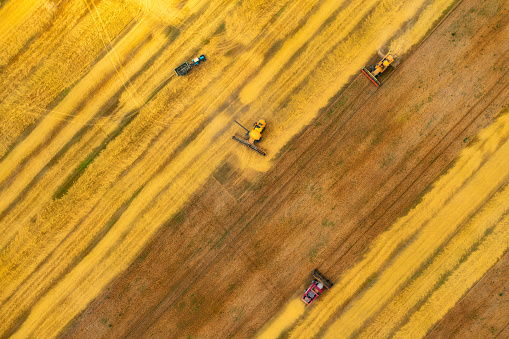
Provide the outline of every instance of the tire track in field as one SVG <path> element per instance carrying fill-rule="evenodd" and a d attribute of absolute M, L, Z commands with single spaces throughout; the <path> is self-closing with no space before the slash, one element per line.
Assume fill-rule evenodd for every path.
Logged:
<path fill-rule="evenodd" d="M 479 109 L 476 111 L 480 112 L 477 114 L 481 114 L 482 112 L 483 111 Z M 495 95 L 490 97 L 494 98 L 492 97 L 496 98 L 497 98 L 497 97 L 496 93 Z M 500 94 L 501 89 L 500 91 L 500 86 L 499 89 L 496 91 L 499 91 Z M 478 118 L 475 118 L 471 121 L 474 121 Z M 491 90 L 486 91 L 489 93 L 490 91 Z M 485 98 L 481 99 L 484 100 L 484 99 Z M 435 160 L 431 161 L 434 162 L 434 161 Z M 502 89 L 503 91 L 503 86 Z M 495 99 L 490 99 L 493 100 Z M 503 84 L 503 81 L 502 82 Z"/>
<path fill-rule="evenodd" d="M 15 252 L 17 248 L 18 249 L 20 245 L 16 245 L 10 244 L 9 247 L 10 247 L 9 250 L 14 250 Z M 18 237 L 14 240 L 19 243 L 20 241 L 22 242 L 24 241 L 23 238 L 20 238 Z M 5 259 L 5 255 L 9 252 L 4 249 L 2 255 Z M 47 192 L 51 200 L 51 196 L 52 192 Z M 5 292 L 4 293 L 8 291 L 7 286 L 4 287 L 6 287 L 3 292 Z M 22 276 L 17 276 L 16 280 L 17 279 L 22 278 Z M 25 246 L 29 244 L 27 244 L 22 245 Z M 32 265 L 35 264 L 37 263 L 32 263 Z M 66 177 L 65 175 L 64 178 Z M 55 231 L 57 230 L 56 228 Z M 78 127 L 79 129 L 79 126 Z M 71 169 L 72 171 L 72 168 Z"/>
<path fill-rule="evenodd" d="M 491 150 L 482 142 L 477 143 L 482 150 L 474 149 L 471 153 L 478 153 L 482 157 L 492 155 L 486 166 L 476 163 L 478 158 L 463 151 L 462 161 L 457 163 L 449 173 L 438 181 L 434 188 L 410 214 L 402 218 L 389 230 L 379 237 L 363 260 L 343 275 L 341 281 L 335 284 L 336 291 L 331 290 L 321 304 L 320 308 L 312 309 L 300 325 L 292 332 L 292 336 L 301 337 L 316 334 L 324 323 L 334 315 L 338 307 L 348 300 L 348 296 L 358 295 L 355 291 L 372 275 L 377 272 L 373 285 L 369 287 L 351 302 L 347 308 L 327 331 L 326 335 L 352 335 L 371 316 L 375 314 L 383 302 L 394 295 L 388 288 L 396 289 L 416 272 L 409 267 L 416 268 L 420 265 L 409 265 L 408 261 L 417 260 L 424 263 L 435 250 L 423 246 L 433 242 L 433 248 L 438 248 L 442 242 L 448 232 L 453 231 L 470 213 L 460 208 L 464 193 L 470 198 L 475 191 L 475 199 L 482 204 L 509 176 L 504 176 L 498 181 L 487 183 L 486 192 L 478 192 L 477 183 L 484 179 L 482 175 L 505 168 L 503 164 L 504 156 L 498 157 L 501 153 L 505 154 L 508 143 L 496 150 L 498 140 L 490 140 Z M 421 215 L 430 216 L 428 209 L 443 206 L 443 202 L 433 201 L 439 192 L 447 192 L 449 201 L 444 209 L 440 208 L 430 215 L 436 214 L 435 218 L 417 219 Z M 410 232 L 418 236 L 393 259 L 387 263 L 391 252 L 408 239 Z M 461 180 L 461 173 L 465 173 L 470 181 L 469 173 L 474 173 L 481 166 L 470 183 Z M 414 227 L 410 230 L 408 226 L 419 222 L 425 227 L 415 234 Z M 501 132 L 497 137 L 507 138 L 507 129 L 505 137 Z M 379 271 L 374 267 L 383 267 L 387 265 L 385 269 Z M 497 126 L 488 132 L 483 135 L 489 135 Z M 451 189 L 451 185 L 456 185 L 457 189 Z M 440 228 L 440 234 L 433 233 Z M 419 255 L 412 255 L 415 250 Z M 444 225 L 453 225 L 448 228 Z M 460 194 L 455 192 L 465 192 Z M 400 268 L 405 268 L 403 272 Z"/>
<path fill-rule="evenodd" d="M 0 207 L 2 212 L 8 209 L 13 202 L 20 198 L 20 193 L 34 180 L 38 180 L 38 173 L 43 173 L 43 168 L 49 164 L 45 159 L 57 157 L 60 151 L 72 146 L 73 138 L 80 134 L 81 126 L 48 119 L 44 119 L 31 135 L 27 137 L 25 141 L 13 150 L 11 154 L 2 163 L 2 167 L 4 176 L 2 185 L 3 197 Z M 91 101 L 86 98 L 78 103 L 66 100 L 61 104 L 69 111 L 76 110 L 86 117 L 93 119 L 97 111 L 110 98 L 104 96 L 99 100 Z M 76 86 L 75 90 L 79 93 L 87 93 L 91 98 L 95 91 L 116 85 L 102 76 L 109 74 L 101 74 L 99 68 L 95 73 L 91 73 L 86 79 L 91 83 L 87 86 Z M 55 135 L 69 135 L 68 140 L 61 138 L 55 138 Z M 4 241 L 10 238 L 2 236 Z M 50 197 L 53 192 L 46 192 Z M 15 231 L 11 228 L 7 228 L 10 232 Z M 6 246 L 3 242 L 0 247 Z M 4 212 L 1 217 L 6 217 Z M 64 180 L 65 176 L 58 181 Z M 68 173 L 73 169 L 69 168 Z M 39 138 L 43 142 L 38 142 Z"/>
<path fill-rule="evenodd" d="M 68 4 L 68 2 L 64 0 L 52 5 L 38 8 L 38 11 L 30 16 L 30 20 L 24 20 L 22 29 L 25 33 L 23 36 L 17 35 L 9 37 L 4 37 L 0 40 L 1 45 L 6 47 L 2 49 L 0 57 L 0 75 L 7 69 L 11 67 L 19 61 L 21 56 L 25 54 L 28 50 L 33 48 L 33 44 L 38 40 L 43 32 L 50 29 L 53 21 L 58 17 L 55 13 L 61 11 L 64 6 Z M 7 46 L 11 47 L 13 51 L 8 49 Z M 33 20 L 35 16 L 39 20 Z M 4 78 L 3 76 L 1 81 L 3 82 Z M 12 42 L 13 39 L 18 41 Z M 9 72 L 5 72 L 6 76 Z M 0 86 L 4 90 L 3 86 Z"/>
<path fill-rule="evenodd" d="M 18 128 L 29 122 L 18 121 L 29 116 L 33 121 L 23 132 L 12 141 L 5 135 L 4 140 L 6 144 L 10 144 L 6 152 L 4 152 L 0 158 L 0 162 L 20 143 L 33 131 L 42 118 L 48 118 L 57 121 L 65 121 L 69 123 L 78 124 L 82 126 L 88 126 L 103 125 L 107 122 L 100 123 L 99 120 L 83 120 L 68 112 L 62 112 L 55 109 L 56 105 L 60 103 L 76 84 L 83 80 L 88 73 L 98 61 L 102 59 L 105 53 L 101 52 L 87 67 L 86 74 L 79 74 L 79 79 L 63 90 L 57 96 L 56 91 L 47 97 L 54 98 L 44 107 L 40 107 L 45 103 L 35 104 L 27 107 L 22 113 L 16 112 L 18 116 L 9 123 L 11 128 Z M 59 30 L 56 34 L 46 32 L 40 35 L 40 40 L 44 40 L 45 43 L 36 42 L 37 46 L 31 49 L 23 56 L 16 55 L 26 63 L 26 56 L 31 54 L 38 55 L 45 54 L 45 51 L 54 49 L 54 46 L 50 48 L 48 41 L 57 40 L 59 44 L 64 40 L 65 32 Z M 132 20 L 120 35 L 119 34 L 111 44 L 115 45 L 126 36 L 124 35 L 131 30 L 134 23 Z M 26 99 L 21 99 L 22 96 L 17 89 L 15 94 L 8 98 L 11 103 L 2 102 L 7 106 L 12 106 L 12 102 L 22 101 Z M 73 29 L 88 13 L 84 10 L 72 27 L 67 27 L 67 29 Z M 37 60 L 38 65 L 31 68 L 35 70 L 43 64 L 43 61 Z M 14 73 L 17 66 L 13 66 L 13 70 L 4 72 L 8 75 Z M 53 22 L 53 26 L 59 27 L 63 24 Z M 46 50 L 40 50 L 39 45 L 43 45 Z M 19 82 L 10 78 L 9 82 L 14 83 Z M 52 35 L 56 35 L 60 38 L 53 38 Z M 8 79 L 7 75 L 4 79 Z M 12 125 L 16 123 L 19 125 Z"/>
<path fill-rule="evenodd" d="M 254 216 L 253 218 L 255 218 Z"/>
<path fill-rule="evenodd" d="M 406 194 L 406 190 L 398 193 L 403 182 L 411 181 L 410 185 L 404 187 L 411 187 L 434 166 L 437 159 L 441 158 L 446 150 L 452 147 L 452 143 L 462 135 L 469 135 L 465 132 L 470 129 L 474 124 L 483 124 L 483 115 L 491 106 L 495 107 L 503 105 L 503 100 L 508 97 L 507 92 L 508 88 L 507 86 L 509 73 L 505 72 L 498 81 L 494 81 L 492 87 L 486 91 L 487 95 L 475 102 L 465 115 L 452 126 L 449 133 L 445 135 L 433 145 L 428 143 L 426 153 L 423 153 L 422 162 L 416 164 L 415 169 L 402 179 L 401 183 L 395 186 L 389 195 L 397 195 L 388 202 L 384 201 L 382 205 L 378 205 L 377 210 L 383 211 L 391 209 L 396 201 Z M 341 260 L 342 256 L 347 254 L 354 247 L 361 236 L 359 235 L 357 239 L 352 241 L 352 245 L 348 246 L 344 253 L 336 263 L 337 265 Z M 367 166 L 360 163 L 354 163 L 350 167 Z M 502 56 L 499 60 L 499 63 L 503 63 L 506 57 Z M 338 186 L 334 191 L 341 192 L 343 188 Z M 372 225 L 367 228 L 364 234 L 366 236 Z M 422 147 L 419 145 L 413 150 L 417 150 Z M 373 224 L 379 220 L 375 218 L 370 219 L 374 219 Z M 390 175 L 397 175 L 396 170 Z M 366 224 L 366 219 L 359 224 Z M 421 163 L 425 163 L 425 167 L 423 169 Z M 336 266 L 332 263 L 329 267 Z M 373 202 L 374 207 L 378 204 Z M 367 204 L 371 203 L 368 200 Z"/>
<path fill-rule="evenodd" d="M 91 7 L 86 0 L 82 0 L 84 1 L 97 29 L 107 55 L 110 60 L 118 78 L 122 80 L 124 89 L 134 103 L 134 107 L 141 107 L 140 99 L 136 91 L 131 92 L 128 86 L 131 86 L 130 76 L 126 72 L 123 66 L 124 60 L 121 61 L 118 55 L 111 45 L 112 38 L 109 36 L 107 28 L 98 11 L 96 5 L 93 0 L 90 0 L 92 5 Z M 142 10 L 147 10 L 149 0 L 145 0 L 142 4 L 144 6 Z M 93 8 L 97 18 L 97 20 L 92 12 L 92 8 Z M 132 29 L 134 31 L 140 23 L 139 23 Z M 103 36 L 104 33 L 105 39 Z"/>
<path fill-rule="evenodd" d="M 68 150 L 72 148 L 78 141 L 82 144 L 87 142 L 90 146 L 94 144 L 94 139 L 99 139 L 100 144 L 90 152 L 86 159 L 92 159 L 96 157 L 98 153 L 104 149 L 110 141 L 118 135 L 133 118 L 128 114 L 123 116 L 122 121 L 114 131 L 108 130 L 104 131 L 101 127 L 107 124 L 112 124 L 105 119 L 106 116 L 114 114 L 119 107 L 119 98 L 123 90 L 121 88 L 100 108 L 91 121 L 103 121 L 102 123 L 78 124 L 82 126 L 79 130 L 72 138 L 50 161 L 32 180 L 11 204 L 9 207 L 0 214 L 0 222 L 6 214 L 23 199 L 27 204 L 27 193 L 33 192 L 33 186 L 36 185 L 43 175 L 65 156 L 69 157 Z M 61 180 L 67 177 L 62 185 L 54 185 L 59 182 L 52 177 L 48 181 L 48 176 L 45 177 L 46 181 L 47 199 L 52 195 L 58 197 L 62 195 L 62 192 L 69 183 L 76 181 L 84 170 L 80 163 L 78 172 L 73 172 L 73 175 L 61 176 Z M 132 51 L 124 62 L 126 64 L 134 57 L 136 57 L 137 50 L 147 45 L 150 41 L 152 37 L 148 36 Z M 11 224 L 16 220 L 16 223 L 23 224 L 29 220 L 17 220 L 12 218 L 3 222 Z M 40 205 L 46 202 L 39 198 L 32 200 L 32 204 L 36 201 Z M 139 71 L 131 76 L 130 81 L 132 81 L 139 76 Z M 56 194 L 52 193 L 51 189 L 56 186 L 60 186 Z M 90 101 L 91 95 L 82 101 L 83 102 Z M 92 138 L 85 138 L 86 134 L 91 134 Z M 107 136 L 104 140 L 98 133 Z M 73 155 L 73 157 L 79 158 L 80 154 Z M 96 91 L 102 89 L 97 86 Z M 25 213 L 25 218 L 30 218 Z M 105 86 L 103 81 L 101 86 Z M 100 127 L 94 129 L 93 126 Z M 38 208 L 33 209 L 38 211 Z M 125 105 L 122 104 L 120 108 Z"/>
<path fill-rule="evenodd" d="M 463 117 L 460 121 L 457 121 L 453 129 L 457 129 L 457 126 L 463 126 L 461 131 L 456 132 L 457 134 L 456 139 L 462 134 L 466 136 L 468 140 L 468 133 L 465 135 L 465 131 L 470 128 L 473 123 L 478 124 L 482 124 L 483 117 L 482 116 L 485 110 L 493 110 L 490 106 L 496 107 L 502 105 L 503 107 L 503 101 L 507 96 L 507 80 L 508 74 L 506 70 L 502 75 L 499 80 L 492 83 L 492 87 L 485 91 L 486 95 L 482 97 L 476 102 L 468 104 L 468 107 L 471 107 L 468 114 Z M 454 138 L 451 139 L 448 135 L 445 135 L 436 146 L 445 151 L 449 146 L 441 145 L 445 142 L 450 143 L 446 140 L 454 140 Z M 430 159 L 429 166 L 434 165 L 436 159 L 439 159 L 443 151 L 440 151 L 439 156 L 429 153 L 425 154 L 424 159 L 431 156 L 435 159 Z M 496 69 L 500 65 L 504 64 L 508 55 L 506 51 L 498 60 L 494 66 Z M 486 34 L 489 38 L 489 32 L 483 31 L 485 32 L 478 32 L 478 35 Z M 390 209 L 392 205 L 389 206 L 385 205 L 387 207 L 381 207 L 381 210 Z M 470 122 L 466 124 L 462 121 L 468 118 Z M 421 175 L 426 172 L 429 168 L 424 168 Z M 348 252 L 353 246 L 353 245 L 346 251 Z M 498 104 L 493 105 L 496 101 Z M 416 150 L 420 148 L 420 147 L 415 148 Z M 478 57 L 482 57 L 482 54 Z"/>
<path fill-rule="evenodd" d="M 76 79 L 81 79 L 80 73 L 86 72 L 86 61 L 92 62 L 96 55 L 92 53 L 98 44 L 87 44 L 87 40 L 93 40 L 95 31 L 86 29 L 92 23 L 90 17 L 84 18 L 84 14 L 79 6 L 66 6 L 61 10 L 65 11 L 58 16 L 48 32 L 43 32 L 32 48 L 21 58 L 18 63 L 8 70 L 8 75 L 4 72 L 2 88 L 15 87 L 0 105 L 0 111 L 5 113 L 2 117 L 10 116 L 7 123 L 1 125 L 7 130 L 4 134 L 7 138 L 3 142 L 12 149 L 18 147 L 25 137 L 14 142 L 16 138 L 10 137 L 18 130 L 23 131 L 30 124 L 32 129 L 40 122 L 43 116 L 48 119 L 69 120 L 69 116 L 78 120 L 73 112 L 61 112 L 53 109 L 51 114 L 46 108 L 51 105 L 55 98 L 65 96 L 72 86 L 65 86 L 66 82 L 72 82 L 73 77 L 78 73 Z M 123 20 L 118 20 L 110 29 L 114 30 L 123 27 Z M 77 73 L 65 74 L 71 70 Z M 5 159 L 5 152 L 3 152 L 2 159 Z M 64 90 L 58 95 L 63 86 Z"/>
<path fill-rule="evenodd" d="M 201 270 L 200 275 L 199 273 L 190 285 L 199 280 L 200 277 L 210 270 L 208 269 L 213 266 L 217 261 L 221 260 L 222 252 L 218 252 L 209 261 L 206 267 Z M 252 207 L 242 208 L 242 210 L 249 210 L 249 216 L 248 220 L 253 220 L 260 216 L 258 212 L 254 213 L 255 210 L 262 207 L 255 202 L 250 206 Z M 228 229 L 229 241 L 234 243 L 242 229 L 235 230 L 231 229 Z M 281 173 L 277 177 L 284 177 L 286 182 L 291 181 L 292 175 L 287 176 L 285 175 L 287 172 L 292 170 L 292 166 L 285 166 L 285 172 Z M 177 297 L 172 299 L 171 303 L 170 303 L 165 307 L 168 309 L 180 301 L 184 294 L 182 293 Z M 266 189 L 273 191 L 273 187 L 277 183 L 273 183 L 272 185 Z M 242 219 L 246 216 L 244 215 L 236 222 L 240 223 L 240 219 Z M 140 333 L 136 328 L 138 336 Z M 154 323 L 159 320 L 157 318 Z M 277 184 L 281 184 L 278 181 Z M 330 138 L 333 139 L 332 135 Z M 248 258 L 250 257 L 246 254 Z M 311 159 L 308 160 L 311 161 Z"/>
<path fill-rule="evenodd" d="M 132 211 L 133 208 L 132 207 L 125 212 L 128 212 L 124 215 L 129 215 L 129 217 L 124 217 L 127 218 L 132 218 L 127 220 L 129 221 L 121 221 L 126 225 L 127 225 L 131 222 L 128 220 L 138 220 L 136 216 L 132 213 L 137 213 Z M 164 197 L 164 195 L 159 195 L 159 193 L 155 194 L 154 192 L 155 195 L 153 195 L 149 198 L 148 199 L 146 195 L 145 197 L 148 201 L 153 200 L 157 197 Z M 163 207 L 159 205 L 155 205 L 153 206 L 157 208 L 153 208 L 160 211 Z M 148 218 L 148 216 L 144 215 L 143 215 L 138 218 L 144 218 L 140 220 L 142 220 Z M 169 178 L 169 175 L 165 175 L 167 176 L 160 176 L 162 177 L 158 179 L 160 180 L 165 178 Z M 206 132 L 210 135 L 208 136 L 217 137 L 216 135 L 212 134 L 211 135 L 210 132 Z M 157 190 L 161 191 L 159 190 L 164 190 L 164 186 L 159 186 L 163 188 L 160 188 Z M 137 202 L 136 203 L 138 209 L 140 207 L 138 206 L 142 206 Z M 177 203 L 181 203 L 180 200 L 177 199 L 176 201 Z M 226 120 L 221 117 L 221 121 Z M 144 210 L 139 209 L 139 211 L 142 211 L 141 213 L 143 213 L 143 211 Z M 66 315 L 62 313 L 62 316 L 66 316 Z M 52 290 L 52 293 L 47 293 L 50 294 L 54 294 Z M 204 145 L 207 145 L 207 143 L 204 143 Z M 218 149 L 216 148 L 212 149 L 214 150 Z M 61 283 L 65 283 L 63 280 Z M 28 322 L 31 319 L 27 319 Z M 44 331 L 44 329 L 41 329 L 41 331 Z M 158 183 L 156 186 L 161 184 Z M 49 327 L 47 328 L 51 328 L 50 324 Z M 206 157 L 205 160 L 208 160 Z M 168 191 L 171 191 L 169 188 Z M 120 220 L 119 218 L 119 222 L 121 222 Z M 34 311 L 35 313 L 35 309 L 34 307 Z M 40 308 L 41 307 L 37 308 L 40 309 Z"/>
<path fill-rule="evenodd" d="M 29 126 L 33 128 L 41 114 L 39 108 L 35 114 L 32 107 L 45 107 L 49 104 L 52 97 L 60 91 L 59 84 L 54 85 L 54 77 L 66 70 L 64 65 L 60 65 L 61 70 L 53 70 L 50 75 L 44 72 L 43 67 L 52 67 L 51 55 L 59 55 L 69 59 L 76 59 L 76 56 L 70 56 L 66 54 L 64 39 L 65 27 L 74 29 L 84 13 L 79 8 L 69 5 L 61 9 L 65 14 L 70 12 L 78 18 L 77 20 L 70 19 L 68 15 L 56 14 L 48 32 L 41 32 L 23 55 L 16 54 L 16 61 L 7 68 L 2 71 L 0 79 L 0 112 L 3 112 L 0 116 L 2 136 L 2 147 L 0 151 L 3 159 L 8 152 L 17 145 L 14 141 L 18 135 L 25 131 Z M 45 77 L 44 86 L 36 86 L 34 83 L 41 79 Z M 61 81 L 69 81 L 68 73 Z M 73 38 L 72 34 L 68 34 L 68 38 Z M 37 101 L 37 105 L 32 104 Z"/>

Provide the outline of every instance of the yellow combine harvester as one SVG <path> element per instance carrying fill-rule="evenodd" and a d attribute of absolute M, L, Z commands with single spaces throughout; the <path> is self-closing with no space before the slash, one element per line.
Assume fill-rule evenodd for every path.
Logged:
<path fill-rule="evenodd" d="M 377 64 L 372 66 L 370 71 L 365 67 L 361 70 L 375 86 L 380 86 L 381 84 L 377 78 L 381 73 L 385 71 L 388 67 L 394 60 L 394 57 L 390 52 L 382 58 Z"/>
<path fill-rule="evenodd" d="M 250 131 L 243 126 L 235 120 L 234 121 L 243 128 L 247 131 L 245 137 L 235 135 L 231 138 L 247 146 L 261 154 L 265 156 L 266 155 L 266 151 L 262 149 L 255 145 L 255 143 L 260 141 L 262 136 L 261 135 L 266 126 L 266 120 L 261 119 L 256 123 L 254 124 L 254 128 Z"/>

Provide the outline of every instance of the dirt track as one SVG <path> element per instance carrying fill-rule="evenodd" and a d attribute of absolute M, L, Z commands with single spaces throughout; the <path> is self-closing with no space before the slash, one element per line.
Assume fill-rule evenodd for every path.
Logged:
<path fill-rule="evenodd" d="M 384 81 L 384 86 L 377 90 L 363 77 L 357 77 L 330 109 L 324 112 L 299 138 L 291 143 L 277 163 L 262 178 L 259 184 L 241 196 L 245 183 L 234 156 L 229 158 L 180 214 L 168 223 L 130 268 L 86 311 L 69 331 L 68 336 L 112 335 L 133 337 L 174 334 L 204 337 L 208 334 L 251 336 L 309 281 L 302 281 L 317 266 L 335 281 L 363 256 L 367 247 L 400 215 L 409 209 L 435 179 L 472 140 L 480 129 L 492 121 L 509 101 L 508 45 L 507 7 L 498 8 L 496 2 L 479 3 L 464 0 L 440 27 Z M 450 316 L 443 319 L 440 327 L 457 326 Z"/>

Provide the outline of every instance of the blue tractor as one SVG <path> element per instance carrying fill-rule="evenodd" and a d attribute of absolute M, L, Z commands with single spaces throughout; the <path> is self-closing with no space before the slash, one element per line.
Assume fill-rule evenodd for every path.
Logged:
<path fill-rule="evenodd" d="M 200 62 L 206 61 L 206 59 L 204 55 L 200 55 L 200 56 L 193 59 L 192 60 L 193 64 L 194 62 L 194 66 L 198 66 Z"/>
<path fill-rule="evenodd" d="M 176 72 L 177 76 L 182 76 L 186 74 L 190 71 L 192 67 L 190 63 L 186 61 L 186 62 L 175 69 L 175 74 Z M 200 55 L 200 56 L 193 59 L 190 61 L 195 65 L 193 66 L 197 66 L 201 63 L 200 62 L 206 61 L 206 59 L 204 55 Z"/>

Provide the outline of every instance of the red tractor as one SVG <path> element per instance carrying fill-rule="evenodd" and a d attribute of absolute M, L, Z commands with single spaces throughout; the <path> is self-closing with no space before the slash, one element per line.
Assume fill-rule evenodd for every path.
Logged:
<path fill-rule="evenodd" d="M 323 291 L 325 286 L 328 290 L 334 285 L 330 281 L 325 278 L 316 268 L 312 273 L 315 279 L 312 282 L 311 286 L 305 291 L 303 296 L 302 296 L 301 300 L 308 305 L 316 299 Z"/>

